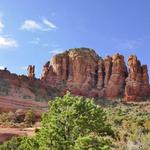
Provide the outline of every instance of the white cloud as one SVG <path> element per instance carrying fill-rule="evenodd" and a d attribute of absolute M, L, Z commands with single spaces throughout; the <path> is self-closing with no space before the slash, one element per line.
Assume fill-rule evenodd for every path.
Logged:
<path fill-rule="evenodd" d="M 25 20 L 21 27 L 22 30 L 34 31 L 35 30 L 42 30 L 42 29 L 41 25 L 36 22 L 37 21 L 31 20 Z"/>
<path fill-rule="evenodd" d="M 53 24 L 53 23 L 46 19 L 43 19 L 43 24 L 44 24 L 50 29 L 56 29 L 57 28 L 56 25 Z"/>
<path fill-rule="evenodd" d="M 49 51 L 50 54 L 55 54 L 62 53 L 64 51 L 60 48 L 56 49 Z"/>
<path fill-rule="evenodd" d="M 5 26 L 4 25 L 1 19 L 0 22 L 0 32 L 2 32 Z"/>
<path fill-rule="evenodd" d="M 23 24 L 22 23 L 21 28 L 22 30 L 33 31 L 39 30 L 40 31 L 49 31 L 57 28 L 56 25 L 55 25 L 51 22 L 46 19 L 43 19 L 41 23 L 39 23 L 35 21 L 30 19 L 31 20 L 25 20 Z"/>
<path fill-rule="evenodd" d="M 137 41 L 131 40 L 126 40 L 128 41 L 120 42 L 117 46 L 118 49 L 127 50 L 132 50 L 136 49 L 138 44 Z"/>
<path fill-rule="evenodd" d="M 4 66 L 0 66 L 0 70 L 4 70 L 5 67 Z"/>
<path fill-rule="evenodd" d="M 45 43 L 41 46 L 46 47 L 51 47 L 53 49 L 59 49 L 60 45 L 59 45 L 55 43 L 52 43 L 48 42 L 50 43 Z"/>
<path fill-rule="evenodd" d="M 21 66 L 20 69 L 23 70 L 27 70 L 28 67 L 26 66 Z"/>
<path fill-rule="evenodd" d="M 14 46 L 14 48 L 18 47 L 18 45 L 17 41 L 13 39 L 8 37 L 4 37 L 0 36 L 0 48 L 13 48 Z"/>

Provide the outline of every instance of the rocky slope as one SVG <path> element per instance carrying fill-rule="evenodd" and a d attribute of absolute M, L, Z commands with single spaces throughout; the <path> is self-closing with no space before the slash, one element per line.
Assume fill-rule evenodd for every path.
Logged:
<path fill-rule="evenodd" d="M 146 65 L 142 65 L 136 56 L 131 55 L 128 60 L 127 65 L 126 64 L 123 56 L 119 54 L 116 54 L 112 56 L 108 56 L 104 59 L 97 55 L 95 51 L 91 49 L 85 48 L 81 48 L 77 49 L 71 49 L 60 54 L 55 55 L 52 60 L 47 62 L 43 67 L 41 79 L 35 79 L 35 66 L 30 65 L 27 70 L 28 72 L 27 76 L 19 76 L 15 74 L 11 74 L 7 69 L 3 70 L 0 70 L 0 95 L 12 97 L 12 99 L 23 99 L 41 101 L 45 101 L 49 100 L 54 97 L 63 95 L 66 91 L 70 91 L 76 95 L 82 95 L 88 97 L 93 97 L 97 98 L 100 97 L 113 99 L 118 98 L 123 98 L 127 101 L 136 101 L 143 100 L 150 97 L 150 88 L 149 81 L 148 70 Z"/>

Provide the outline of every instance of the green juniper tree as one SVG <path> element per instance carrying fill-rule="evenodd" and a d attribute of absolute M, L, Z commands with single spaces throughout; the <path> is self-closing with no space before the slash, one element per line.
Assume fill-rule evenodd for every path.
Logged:
<path fill-rule="evenodd" d="M 77 145 L 76 141 L 79 137 L 81 138 L 89 135 L 92 134 L 99 137 L 102 137 L 112 133 L 112 131 L 109 126 L 105 124 L 106 117 L 104 111 L 100 108 L 99 108 L 94 104 L 92 100 L 88 99 L 84 99 L 83 97 L 73 96 L 69 93 L 67 93 L 63 98 L 57 97 L 54 102 L 49 102 L 49 111 L 43 115 L 42 126 L 41 131 L 38 133 L 37 137 L 40 149 L 43 149 L 48 147 L 49 149 L 58 150 L 71 150 L 75 148 L 73 147 Z M 108 145 L 108 141 L 106 139 L 106 145 Z M 90 140 L 92 137 L 90 135 Z M 104 144 L 104 139 L 103 142 Z"/>

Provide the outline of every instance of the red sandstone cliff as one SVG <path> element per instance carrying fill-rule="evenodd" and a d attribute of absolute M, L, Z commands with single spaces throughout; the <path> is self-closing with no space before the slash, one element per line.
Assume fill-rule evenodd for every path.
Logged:
<path fill-rule="evenodd" d="M 137 100 L 143 98 L 148 97 L 150 93 L 150 87 L 149 83 L 148 70 L 146 65 L 141 66 L 141 64 L 137 57 L 131 55 L 128 60 L 128 65 L 126 66 L 123 56 L 118 54 L 111 56 L 106 57 L 108 58 L 103 59 L 97 55 L 94 50 L 85 48 L 79 49 L 71 49 L 61 54 L 54 56 L 51 61 L 44 66 L 42 75 L 41 80 L 47 84 L 52 86 L 57 87 L 62 84 L 64 85 L 63 91 L 65 92 L 67 90 L 71 91 L 73 94 L 86 96 L 91 97 L 100 97 L 111 98 L 124 97 L 128 101 L 133 100 Z"/>

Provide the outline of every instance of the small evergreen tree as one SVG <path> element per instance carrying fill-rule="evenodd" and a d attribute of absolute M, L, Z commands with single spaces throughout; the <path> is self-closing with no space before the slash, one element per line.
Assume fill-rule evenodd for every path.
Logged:
<path fill-rule="evenodd" d="M 94 104 L 92 100 L 88 99 L 84 99 L 83 97 L 73 96 L 69 93 L 67 93 L 63 98 L 59 97 L 56 98 L 54 102 L 49 102 L 49 110 L 48 112 L 44 114 L 42 121 L 42 127 L 40 132 L 38 133 L 37 138 L 40 148 L 40 149 L 44 149 L 43 150 L 47 148 L 55 150 L 72 150 L 75 144 L 75 141 L 80 137 L 87 137 L 91 134 L 93 134 L 99 137 L 103 137 L 113 132 L 112 131 L 109 126 L 105 124 L 106 117 L 104 111 L 100 108 L 99 108 Z M 89 140 L 93 140 L 91 136 Z M 100 139 L 98 142 L 100 143 Z"/>

